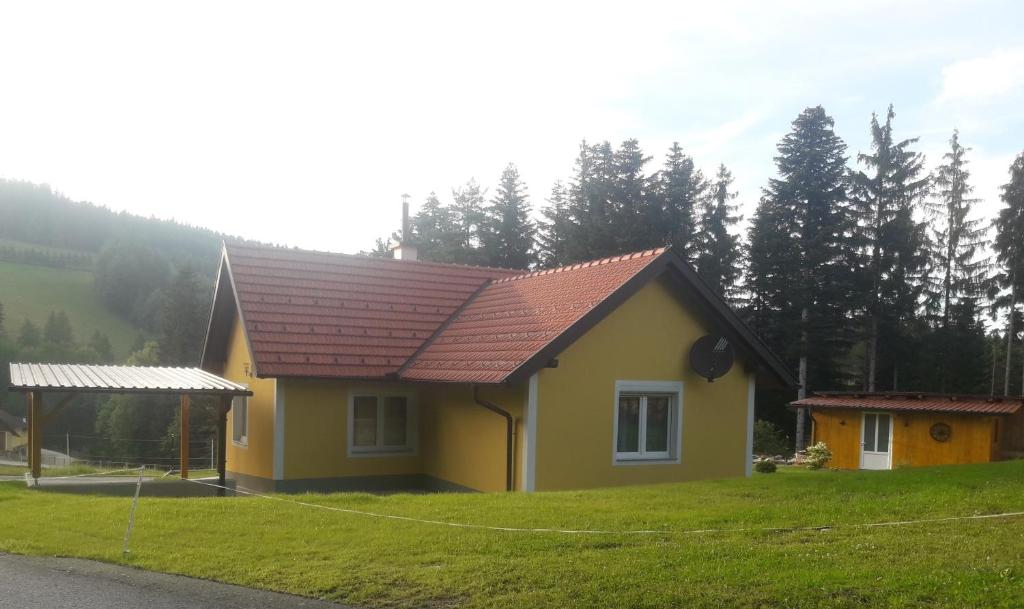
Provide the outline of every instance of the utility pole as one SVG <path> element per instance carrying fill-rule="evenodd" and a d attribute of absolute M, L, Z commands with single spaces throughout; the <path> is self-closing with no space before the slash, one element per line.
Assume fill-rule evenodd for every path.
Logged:
<path fill-rule="evenodd" d="M 69 432 L 66 432 L 66 457 L 67 455 L 66 463 L 69 467 L 71 464 L 70 441 L 70 436 Z"/>
<path fill-rule="evenodd" d="M 210 469 L 215 471 L 216 467 L 216 437 L 211 437 L 210 444 L 211 444 L 210 461 Z"/>

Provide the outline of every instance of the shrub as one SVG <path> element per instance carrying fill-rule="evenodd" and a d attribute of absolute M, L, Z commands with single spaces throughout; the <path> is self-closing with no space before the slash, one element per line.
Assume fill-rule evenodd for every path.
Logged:
<path fill-rule="evenodd" d="M 768 421 L 762 420 L 758 420 L 754 422 L 753 435 L 753 450 L 755 454 L 762 455 L 792 455 L 792 449 L 788 437 L 785 436 L 779 427 Z"/>
<path fill-rule="evenodd" d="M 771 473 L 775 473 L 777 470 L 777 465 L 773 461 L 767 460 L 761 460 L 755 463 L 755 470 L 760 473 L 770 474 Z"/>
<path fill-rule="evenodd" d="M 808 468 L 813 470 L 822 469 L 832 459 L 832 454 L 830 450 L 824 442 L 819 442 L 806 449 L 806 455 L 804 461 Z"/>

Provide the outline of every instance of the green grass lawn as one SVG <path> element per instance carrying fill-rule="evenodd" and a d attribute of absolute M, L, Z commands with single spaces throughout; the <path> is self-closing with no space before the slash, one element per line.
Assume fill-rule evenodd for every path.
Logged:
<path fill-rule="evenodd" d="M 107 335 L 111 342 L 116 356 L 125 357 L 139 332 L 130 323 L 116 316 L 102 305 L 93 287 L 93 273 L 87 271 L 18 264 L 0 261 L 0 302 L 4 304 L 6 320 L 5 325 L 10 333 L 15 336 L 26 318 L 42 328 L 51 311 L 62 309 L 68 314 L 78 341 L 84 342 L 97 330 Z"/>
<path fill-rule="evenodd" d="M 120 553 L 129 505 L 126 499 L 52 494 L 0 483 L 0 550 L 18 553 L 85 557 L 374 607 L 688 607 L 728 608 L 821 607 L 1024 607 L 1024 517 L 955 521 L 880 528 L 837 528 L 819 531 L 765 531 L 686 534 L 692 529 L 836 525 L 1024 510 L 1024 461 L 983 465 L 874 472 L 811 472 L 793 470 L 745 479 L 574 492 L 522 494 L 369 495 L 346 494 L 287 497 L 329 506 L 453 522 L 508 526 L 665 531 L 654 535 L 573 535 L 464 529 L 327 511 L 258 498 L 141 499 L 129 559 Z"/>

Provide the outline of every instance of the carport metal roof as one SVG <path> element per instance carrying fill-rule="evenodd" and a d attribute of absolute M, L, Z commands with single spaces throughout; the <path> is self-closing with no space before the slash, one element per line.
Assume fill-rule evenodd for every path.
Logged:
<path fill-rule="evenodd" d="M 138 394 L 176 395 L 180 397 L 180 469 L 182 478 L 188 478 L 190 396 L 218 396 L 221 402 L 217 420 L 217 465 L 220 483 L 223 488 L 225 479 L 226 417 L 235 396 L 251 396 L 252 392 L 246 387 L 197 368 L 184 368 L 141 366 L 104 366 L 100 365 L 11 363 L 9 391 L 20 392 L 27 395 L 29 461 L 33 478 L 38 479 L 41 474 L 41 429 L 79 393 Z M 49 393 L 66 394 L 57 405 L 44 413 L 43 396 Z"/>
<path fill-rule="evenodd" d="M 126 394 L 133 393 L 208 395 L 253 395 L 246 387 L 197 368 L 81 365 L 75 364 L 38 364 L 10 363 L 10 390 L 18 392 L 81 392 Z"/>

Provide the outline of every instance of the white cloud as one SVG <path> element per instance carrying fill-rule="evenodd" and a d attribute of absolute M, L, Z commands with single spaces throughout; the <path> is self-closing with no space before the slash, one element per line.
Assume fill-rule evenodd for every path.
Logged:
<path fill-rule="evenodd" d="M 1005 95 L 1024 85 L 1024 46 L 995 51 L 985 56 L 958 61 L 942 68 L 943 88 L 939 97 L 939 101 L 966 100 L 985 101 Z"/>

